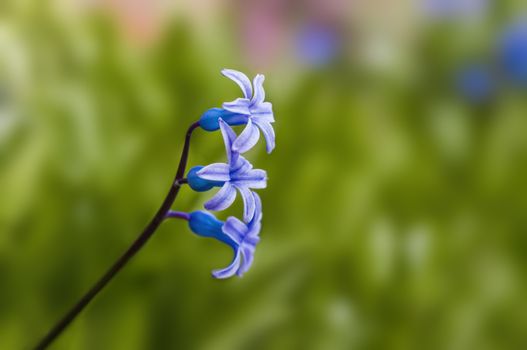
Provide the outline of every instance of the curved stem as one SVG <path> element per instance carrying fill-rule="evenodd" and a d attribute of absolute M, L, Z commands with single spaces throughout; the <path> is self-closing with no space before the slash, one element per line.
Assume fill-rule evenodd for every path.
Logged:
<path fill-rule="evenodd" d="M 190 219 L 190 214 L 185 212 L 175 211 L 174 211 L 171 210 L 166 213 L 166 218 L 175 218 L 184 220 L 189 221 Z"/>
<path fill-rule="evenodd" d="M 37 345 L 35 349 L 44 349 L 48 347 L 80 313 L 90 302 L 128 262 L 144 245 L 155 232 L 165 218 L 177 196 L 182 183 L 180 180 L 183 179 L 187 162 L 192 132 L 199 126 L 198 121 L 189 127 L 185 136 L 185 141 L 182 153 L 174 181 L 165 199 L 155 215 L 142 232 L 132 244 L 96 283 L 92 287 L 63 317 L 47 334 Z"/>

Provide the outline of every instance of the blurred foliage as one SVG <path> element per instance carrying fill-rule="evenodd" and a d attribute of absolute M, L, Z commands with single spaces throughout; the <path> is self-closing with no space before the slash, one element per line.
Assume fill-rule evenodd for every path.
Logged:
<path fill-rule="evenodd" d="M 468 104 L 452 87 L 450 73 L 466 59 L 479 55 L 489 58 L 498 24 L 489 20 L 467 31 L 469 24 L 425 26 L 406 60 L 393 72 L 379 72 L 343 58 L 330 65 L 288 75 L 285 68 L 268 69 L 266 87 L 276 115 L 277 149 L 268 157 L 262 147 L 250 153 L 253 163 L 269 172 L 269 188 L 261 192 L 264 205 L 264 224 L 254 266 L 243 278 L 220 281 L 210 278 L 210 270 L 229 264 L 231 251 L 219 243 L 192 235 L 183 222 L 166 222 L 140 253 L 55 343 L 53 349 L 519 349 L 527 348 L 527 186 L 527 98 L 523 91 L 509 91 L 484 104 Z M 126 45 L 106 16 L 60 22 L 44 3 L 19 12 L 16 2 L 1 3 L 0 48 L 0 349 L 27 349 L 61 316 L 125 249 L 154 214 L 169 187 L 178 160 L 186 127 L 207 109 L 237 97 L 238 88 L 217 74 L 223 66 L 245 70 L 226 28 L 218 31 L 224 51 L 214 55 L 199 44 L 190 26 L 180 19 L 167 26 L 161 40 L 144 53 Z M 190 165 L 207 164 L 224 158 L 220 134 L 197 131 L 192 143 Z M 197 210 L 211 194 L 196 194 L 184 188 L 174 207 L 179 210 Z"/>

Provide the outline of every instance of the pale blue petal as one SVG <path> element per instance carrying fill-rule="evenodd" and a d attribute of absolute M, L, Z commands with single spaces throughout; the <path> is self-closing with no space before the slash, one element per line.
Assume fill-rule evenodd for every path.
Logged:
<path fill-rule="evenodd" d="M 247 187 L 234 185 L 238 190 L 239 191 L 244 203 L 244 207 L 243 220 L 246 222 L 248 222 L 253 218 L 255 210 L 255 200 L 253 194 L 253 192 Z"/>
<path fill-rule="evenodd" d="M 251 220 L 248 224 L 248 230 L 244 239 L 244 241 L 250 244 L 256 245 L 260 240 L 258 236 L 261 228 L 261 222 L 263 214 L 262 213 L 262 207 L 261 200 L 258 194 L 254 192 L 255 206 L 255 214 Z"/>
<path fill-rule="evenodd" d="M 241 155 L 237 158 L 236 162 L 232 163 L 230 168 L 231 176 L 237 176 L 237 174 L 241 174 L 245 173 L 253 168 L 252 164 L 246 159 L 242 156 Z"/>
<path fill-rule="evenodd" d="M 248 271 L 252 264 L 254 259 L 254 248 L 247 245 L 245 245 L 239 250 L 241 250 L 241 254 L 243 258 L 239 268 L 236 274 L 241 277 L 244 274 Z"/>
<path fill-rule="evenodd" d="M 234 202 L 236 195 L 236 191 L 234 187 L 227 181 L 220 190 L 208 201 L 203 206 L 208 210 L 212 210 L 216 211 L 223 210 L 227 208 Z"/>
<path fill-rule="evenodd" d="M 251 119 L 249 119 L 247 124 L 245 128 L 242 132 L 234 142 L 232 147 L 233 151 L 239 152 L 240 153 L 244 153 L 251 149 L 258 141 L 260 133 L 257 127 L 252 123 Z"/>
<path fill-rule="evenodd" d="M 199 170 L 196 174 L 201 178 L 206 180 L 215 181 L 230 181 L 230 169 L 228 164 L 222 163 L 213 163 Z"/>
<path fill-rule="evenodd" d="M 257 234 L 255 235 L 250 235 L 252 236 L 247 235 L 244 239 L 244 242 L 248 244 L 255 245 L 260 241 L 260 239 Z M 258 234 L 261 226 L 261 224 L 257 224 L 259 225 L 254 227 L 258 227 Z M 251 230 L 250 232 L 252 232 Z"/>
<path fill-rule="evenodd" d="M 260 122 L 270 123 L 274 123 L 275 121 L 274 116 L 272 113 L 269 113 L 265 114 L 253 114 L 251 117 L 254 123 L 255 122 L 262 123 Z"/>
<path fill-rule="evenodd" d="M 245 235 L 248 230 L 247 226 L 237 218 L 230 216 L 225 222 L 222 228 L 223 233 L 229 236 L 232 240 L 238 244 L 241 243 Z"/>
<path fill-rule="evenodd" d="M 242 173 L 243 172 L 233 173 L 231 171 L 231 183 L 238 185 L 247 187 L 252 188 L 257 188 L 259 189 L 266 188 L 267 175 L 265 171 L 260 169 L 252 169 Z"/>
<path fill-rule="evenodd" d="M 231 172 L 231 180 L 230 182 L 238 187 L 243 187 L 255 189 L 263 189 L 267 187 L 267 175 L 265 171 L 260 169 L 254 169 L 242 174 L 234 176 Z"/>
<path fill-rule="evenodd" d="M 251 83 L 248 77 L 243 73 L 235 70 L 229 69 L 223 69 L 221 72 L 224 76 L 232 80 L 237 84 L 239 85 L 242 90 L 244 97 L 250 99 L 252 95 L 252 90 Z"/>
<path fill-rule="evenodd" d="M 260 196 L 256 193 L 254 193 L 255 205 L 255 214 L 252 219 L 250 223 L 253 224 L 257 222 L 261 221 L 263 215 L 262 208 L 262 204 Z"/>
<path fill-rule="evenodd" d="M 267 122 L 262 122 L 257 121 L 253 122 L 259 127 L 263 134 L 266 141 L 266 149 L 267 153 L 271 153 L 272 151 L 275 147 L 275 133 L 273 128 L 271 124 Z"/>
<path fill-rule="evenodd" d="M 264 102 L 254 105 L 252 105 L 250 109 L 251 113 L 251 114 L 255 115 L 266 114 L 273 114 L 272 108 L 272 104 L 269 102 Z"/>
<path fill-rule="evenodd" d="M 241 260 L 241 254 L 239 250 L 240 249 L 236 250 L 235 256 L 233 260 L 229 266 L 223 269 L 215 270 L 213 270 L 212 275 L 216 278 L 221 279 L 228 278 L 232 276 L 236 273 L 239 268 Z"/>
<path fill-rule="evenodd" d="M 219 123 L 223 138 L 226 149 L 227 156 L 229 165 L 231 168 L 233 163 L 237 163 L 238 157 L 238 152 L 232 152 L 232 145 L 237 136 L 231 127 L 220 118 Z"/>
<path fill-rule="evenodd" d="M 251 102 L 252 105 L 257 105 L 263 102 L 264 102 L 265 96 L 265 92 L 263 87 L 263 83 L 265 79 L 264 75 L 259 74 L 254 78 L 253 82 L 254 88 L 254 93 Z"/>
<path fill-rule="evenodd" d="M 250 101 L 247 99 L 243 98 L 239 98 L 233 101 L 223 103 L 222 107 L 226 110 L 233 113 L 241 114 L 246 115 L 250 115 Z"/>

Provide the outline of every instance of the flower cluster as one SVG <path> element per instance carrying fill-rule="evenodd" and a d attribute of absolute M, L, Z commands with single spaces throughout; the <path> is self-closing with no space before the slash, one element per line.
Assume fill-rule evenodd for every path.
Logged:
<path fill-rule="evenodd" d="M 510 23 L 498 37 L 498 40 L 494 43 L 495 51 L 491 60 L 486 59 L 466 64 L 459 71 L 456 76 L 457 88 L 461 95 L 470 102 L 478 104 L 496 100 L 494 99 L 510 87 L 517 89 L 523 90 L 527 88 L 527 17 L 522 17 L 517 20 Z"/>
<path fill-rule="evenodd" d="M 199 120 L 199 126 L 206 131 L 221 130 L 226 150 L 227 163 L 215 163 L 205 166 L 195 166 L 187 173 L 187 183 L 194 190 L 200 192 L 208 191 L 216 187 L 220 188 L 214 196 L 204 204 L 205 209 L 212 211 L 221 211 L 231 206 L 239 192 L 244 204 L 243 221 L 231 216 L 223 222 L 207 211 L 197 211 L 190 213 L 170 211 L 168 216 L 187 220 L 192 231 L 201 236 L 214 238 L 230 246 L 234 252 L 234 257 L 230 265 L 223 269 L 212 271 L 215 278 L 227 278 L 235 275 L 242 276 L 252 265 L 255 247 L 258 242 L 262 216 L 262 208 L 260 196 L 253 190 L 266 188 L 268 176 L 264 170 L 254 169 L 252 165 L 242 154 L 248 151 L 258 142 L 261 132 L 265 139 L 267 152 L 271 153 L 275 146 L 275 135 L 272 125 L 274 118 L 271 103 L 265 101 L 265 92 L 263 88 L 264 76 L 259 74 L 254 79 L 252 84 L 246 75 L 238 71 L 226 69 L 221 73 L 235 82 L 242 89 L 243 97 L 223 104 L 222 108 L 213 108 L 205 112 Z M 238 136 L 231 126 L 246 125 Z"/>

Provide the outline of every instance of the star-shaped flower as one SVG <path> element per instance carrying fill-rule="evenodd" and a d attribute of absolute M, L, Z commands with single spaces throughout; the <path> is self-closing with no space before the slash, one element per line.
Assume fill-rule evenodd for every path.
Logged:
<path fill-rule="evenodd" d="M 196 172 L 196 175 L 203 180 L 214 182 L 213 186 L 223 183 L 221 189 L 204 205 L 206 209 L 215 211 L 227 209 L 234 201 L 236 197 L 236 190 L 240 193 L 244 202 L 244 220 L 248 221 L 254 216 L 256 199 L 255 201 L 256 194 L 250 189 L 261 189 L 266 187 L 267 175 L 265 171 L 260 169 L 253 169 L 253 166 L 242 156 L 237 151 L 233 151 L 233 145 L 236 140 L 236 135 L 230 126 L 221 119 L 219 119 L 219 123 L 224 140 L 227 153 L 228 163 L 215 163 L 202 168 Z M 190 183 L 191 187 L 194 184 Z M 189 180 L 193 179 L 189 177 Z"/>
<path fill-rule="evenodd" d="M 239 85 L 243 93 L 244 97 L 223 104 L 223 109 L 234 114 L 239 115 L 246 116 L 247 120 L 247 124 L 245 128 L 232 145 L 234 151 L 244 153 L 253 147 L 258 141 L 260 134 L 260 129 L 263 134 L 266 141 L 266 149 L 269 154 L 275 147 L 275 134 L 271 123 L 275 122 L 271 102 L 264 102 L 265 98 L 265 91 L 263 87 L 263 83 L 265 79 L 264 75 L 259 74 L 254 78 L 252 86 L 248 77 L 244 74 L 238 71 L 229 69 L 223 69 L 222 74 Z"/>
<path fill-rule="evenodd" d="M 204 211 L 195 211 L 191 213 L 177 212 L 170 212 L 168 217 L 177 218 L 187 220 L 190 228 L 194 233 L 200 236 L 213 238 L 230 246 L 234 252 L 234 257 L 230 265 L 224 269 L 213 270 L 212 275 L 216 278 L 222 279 L 230 277 L 235 274 L 241 276 L 248 271 L 253 262 L 255 247 L 260 240 L 259 235 L 261 229 L 262 209 L 261 201 L 259 196 L 255 193 L 255 211 L 253 216 L 249 222 L 245 223 L 236 218 L 231 216 L 224 222 L 219 220 L 213 215 Z"/>
<path fill-rule="evenodd" d="M 262 212 L 261 201 L 258 195 L 254 193 L 255 203 L 255 210 L 253 218 L 246 224 L 234 217 L 229 217 L 225 222 L 222 228 L 223 233 L 231 239 L 237 245 L 233 247 L 235 252 L 233 260 L 229 266 L 223 269 L 213 271 L 213 276 L 217 278 L 227 278 L 235 275 L 242 276 L 250 267 L 253 261 L 255 248 L 260 239 L 259 234 L 261 227 Z"/>

